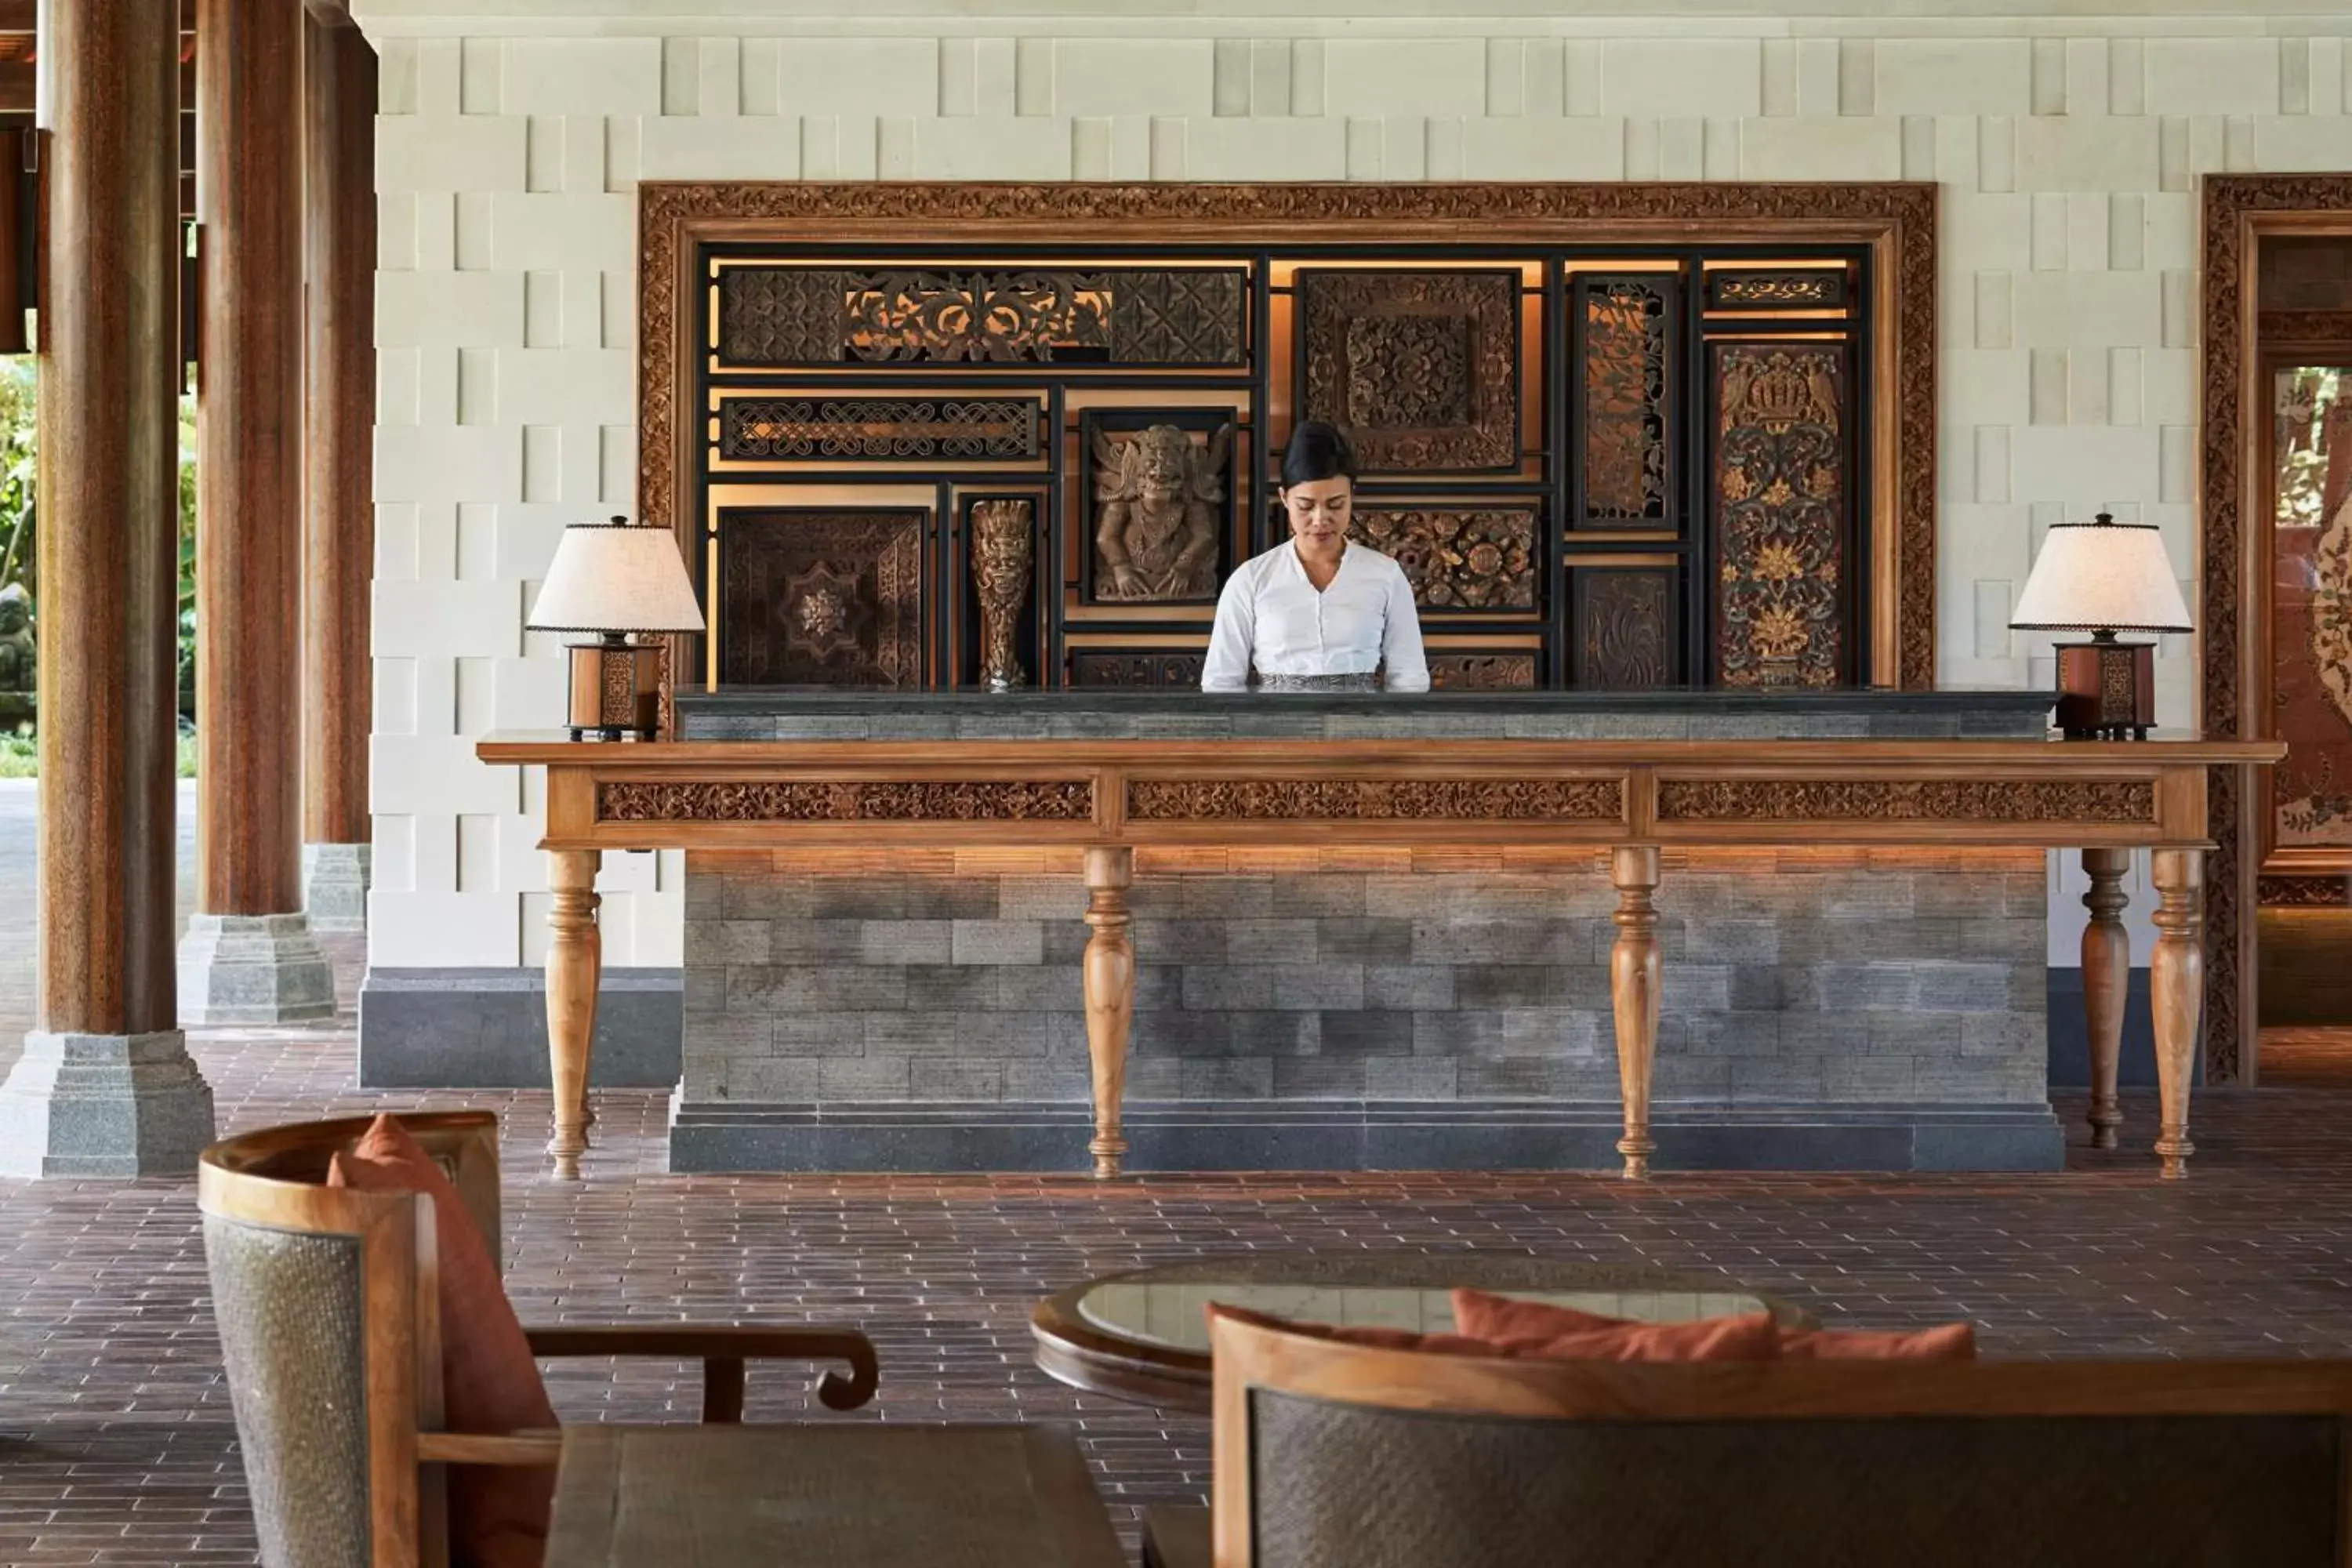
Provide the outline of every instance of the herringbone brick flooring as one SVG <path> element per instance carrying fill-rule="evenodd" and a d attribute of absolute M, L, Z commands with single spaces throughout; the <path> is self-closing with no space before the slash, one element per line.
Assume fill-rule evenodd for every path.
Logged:
<path fill-rule="evenodd" d="M 1890 1326 L 1973 1317 L 1989 1353 L 2011 1357 L 2352 1354 L 2352 1037 L 2283 1037 L 2267 1051 L 2271 1087 L 2201 1100 L 2194 1177 L 2183 1185 L 2156 1181 L 2149 1098 L 2128 1100 L 2126 1151 L 2095 1158 L 2078 1141 L 2067 1173 L 2041 1176 L 1671 1175 L 1642 1187 L 1586 1176 L 1360 1174 L 1149 1179 L 1103 1189 L 1080 1180 L 662 1175 L 662 1094 L 608 1093 L 585 1184 L 561 1186 L 540 1178 L 549 1103 L 541 1093 L 367 1097 L 352 1092 L 353 1042 L 347 1026 L 327 1032 L 206 1033 L 194 1042 L 228 1131 L 397 1104 L 491 1105 L 506 1118 L 509 1285 L 526 1321 L 641 1319 L 855 1322 L 880 1344 L 884 1393 L 872 1411 L 817 1420 L 1066 1419 L 1080 1424 L 1105 1492 L 1118 1507 L 1204 1495 L 1206 1425 L 1068 1392 L 1031 1365 L 1024 1315 L 1039 1295 L 1092 1274 L 1228 1249 L 1507 1250 L 1709 1270 L 1789 1296 L 1832 1322 Z M 189 1182 L 0 1184 L 0 1564 L 246 1563 L 254 1552 Z M 551 1374 L 566 1420 L 692 1418 L 692 1373 L 668 1365 L 584 1363 Z M 808 1415 L 794 1368 L 754 1370 L 753 1420 Z"/>

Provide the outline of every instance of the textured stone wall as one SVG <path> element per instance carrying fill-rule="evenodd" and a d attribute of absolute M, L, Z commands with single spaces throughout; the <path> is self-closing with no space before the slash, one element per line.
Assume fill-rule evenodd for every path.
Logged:
<path fill-rule="evenodd" d="M 1619 1097 L 1607 973 L 1614 895 L 1598 861 L 1470 856 L 1352 859 L 1229 858 L 1225 872 L 1144 854 L 1132 894 L 1139 991 L 1128 1091 L 1130 1101 L 1297 1098 L 1406 1100 L 1605 1100 Z M 688 856 L 684 1100 L 693 1103 L 934 1100 L 1084 1102 L 1089 1091 L 1078 958 L 1087 936 L 1076 859 L 935 857 L 921 875 L 808 871 L 823 860 L 698 853 Z M 2038 852 L 1790 854 L 1668 858 L 1660 899 L 1665 963 L 1659 1098 L 1765 1103 L 2034 1103 L 2045 1098 L 2044 871 Z"/>
<path fill-rule="evenodd" d="M 2049 685 L 2048 638 L 2009 631 L 2008 612 L 2046 526 L 2099 505 L 2162 528 L 2180 574 L 2193 574 L 2198 177 L 2206 173 L 2352 167 L 2342 17 L 2307 4 L 2181 3 L 2144 17 L 2021 5 L 1997 18 L 1917 1 L 1730 16 L 1685 4 L 1400 8 L 999 6 L 911 0 L 880 10 L 762 0 L 691 6 L 606 0 L 379 0 L 354 7 L 381 52 L 376 575 L 372 962 L 391 966 L 535 965 L 543 954 L 546 901 L 537 784 L 474 760 L 481 733 L 550 723 L 562 705 L 562 636 L 521 629 L 563 524 L 635 504 L 635 194 L 640 179 L 1302 180 L 1933 180 L 1939 184 L 1938 679 L 1949 684 Z M 601 882 L 608 961 L 665 967 L 680 962 L 682 868 L 672 855 L 609 857 Z M 2190 716 L 2190 639 L 2168 637 L 2157 665 L 2163 720 Z"/>

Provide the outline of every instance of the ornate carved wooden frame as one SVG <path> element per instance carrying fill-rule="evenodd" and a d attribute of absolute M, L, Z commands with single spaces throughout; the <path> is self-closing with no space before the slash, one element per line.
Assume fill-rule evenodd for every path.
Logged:
<path fill-rule="evenodd" d="M 1878 291 L 1870 346 L 1878 396 L 1870 434 L 1873 536 L 1868 666 L 1874 684 L 1924 689 L 1935 684 L 1937 189 L 1932 183 L 1780 184 L 1045 184 L 647 182 L 639 186 L 639 517 L 676 530 L 683 547 L 693 549 L 696 521 L 682 499 L 691 495 L 698 421 L 688 419 L 698 345 L 689 340 L 696 245 L 706 241 L 783 240 L 902 246 L 910 238 L 987 245 L 1110 241 L 1156 244 L 1377 242 L 1399 236 L 1480 245 L 1649 242 L 1699 236 L 1729 242 L 1869 244 Z"/>
<path fill-rule="evenodd" d="M 2257 243 L 2263 236 L 2352 232 L 2352 174 L 2211 174 L 2202 181 L 2203 339 L 2200 560 L 2200 729 L 2216 738 L 2259 738 L 2270 710 L 2267 555 L 2263 530 L 2247 525 L 2264 507 L 2260 460 L 2268 398 L 2261 385 L 2255 270 Z M 2242 791 L 2237 771 L 2216 768 L 2211 778 L 2210 831 L 2216 845 L 2207 879 L 2208 986 L 2205 1040 L 2207 1079 L 2212 1083 L 2256 1081 L 2259 1015 L 2256 977 L 2257 880 L 2265 830 L 2267 773 L 2254 774 L 2255 787 Z"/>

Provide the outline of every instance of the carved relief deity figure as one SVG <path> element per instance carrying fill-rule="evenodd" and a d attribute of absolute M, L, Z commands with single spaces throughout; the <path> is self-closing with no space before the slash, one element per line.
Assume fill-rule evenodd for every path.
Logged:
<path fill-rule="evenodd" d="M 981 612 L 982 679 L 991 690 L 1002 692 L 1026 684 L 1017 654 L 1019 617 L 1030 589 L 1034 555 L 1033 502 L 1024 499 L 976 501 L 972 507 L 971 570 Z"/>
<path fill-rule="evenodd" d="M 0 589 L 0 714 L 12 715 L 16 709 L 29 712 L 31 698 L 37 688 L 37 647 L 32 628 L 31 600 L 22 584 L 11 584 Z"/>
<path fill-rule="evenodd" d="M 1122 444 L 1099 432 L 1096 437 L 1097 520 L 1096 591 L 1102 599 L 1169 600 L 1213 597 L 1217 592 L 1218 544 L 1224 514 L 1224 487 L 1234 426 L 1223 425 L 1204 445 L 1196 445 L 1185 430 L 1171 425 L 1154 425 Z"/>

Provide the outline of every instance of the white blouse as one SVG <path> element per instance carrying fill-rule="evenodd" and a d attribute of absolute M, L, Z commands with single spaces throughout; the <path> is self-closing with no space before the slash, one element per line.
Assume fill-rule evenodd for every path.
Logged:
<path fill-rule="evenodd" d="M 1343 675 L 1370 673 L 1385 663 L 1384 688 L 1394 692 L 1426 692 L 1431 687 L 1412 588 L 1395 560 L 1358 542 L 1348 542 L 1329 586 L 1318 592 L 1308 578 L 1293 542 L 1287 542 L 1246 562 L 1229 577 L 1221 594 L 1202 682 L 1203 690 L 1245 689 L 1253 666 L 1262 675 Z"/>

